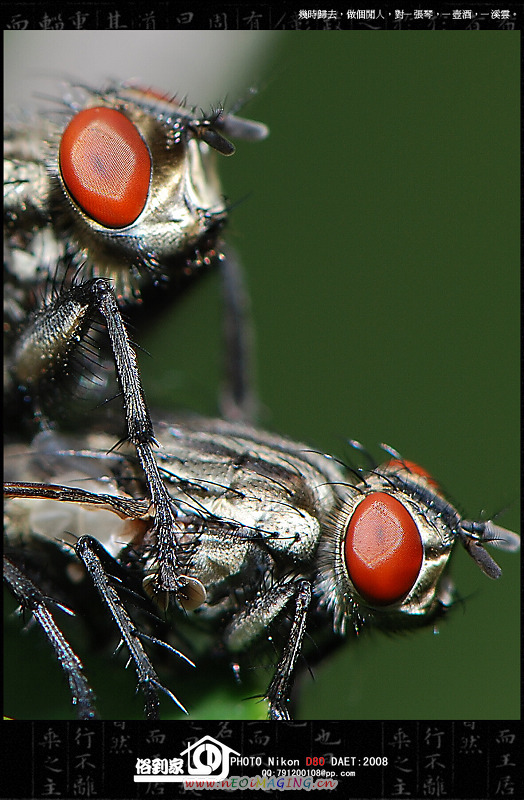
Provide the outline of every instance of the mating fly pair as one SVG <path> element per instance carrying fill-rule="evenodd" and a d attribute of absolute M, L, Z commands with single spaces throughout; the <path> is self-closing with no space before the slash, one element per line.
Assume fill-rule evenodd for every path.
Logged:
<path fill-rule="evenodd" d="M 154 92 L 128 86 L 71 94 L 55 117 L 44 119 L 31 130 L 14 128 L 7 135 L 6 203 L 7 409 L 13 434 L 6 461 L 6 580 L 23 608 L 42 626 L 66 674 L 79 717 L 94 715 L 94 699 L 81 663 L 56 624 L 53 602 L 66 606 L 94 628 L 101 612 L 112 624 L 136 669 L 148 718 L 158 715 L 158 691 L 164 689 L 181 706 L 184 693 L 175 680 L 163 686 L 149 655 L 161 646 L 174 661 L 174 675 L 188 669 L 203 636 L 208 651 L 234 662 L 257 642 L 271 638 L 275 645 L 273 677 L 266 692 L 271 718 L 287 719 L 294 673 L 308 632 L 319 643 L 373 626 L 393 631 L 433 623 L 452 603 L 451 583 L 443 571 L 457 539 L 487 575 L 496 578 L 501 572 L 484 548 L 485 543 L 516 550 L 519 539 L 493 523 L 464 520 L 425 471 L 391 451 L 385 464 L 354 472 L 327 455 L 251 427 L 252 402 L 246 360 L 245 302 L 235 261 L 222 245 L 221 232 L 227 213 L 215 170 L 215 157 L 233 153 L 229 138 L 262 139 L 265 127 L 218 110 L 206 117 Z M 171 306 L 186 285 L 212 265 L 218 265 L 224 278 L 227 390 L 223 403 L 224 420 L 164 417 L 152 423 L 122 311 L 138 333 L 161 308 Z M 121 390 L 126 425 L 111 403 L 81 437 L 75 412 L 82 406 L 100 404 Z"/>

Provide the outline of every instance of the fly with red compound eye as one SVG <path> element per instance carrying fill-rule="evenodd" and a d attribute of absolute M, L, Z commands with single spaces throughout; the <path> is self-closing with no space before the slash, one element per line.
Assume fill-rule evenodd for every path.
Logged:
<path fill-rule="evenodd" d="M 158 644 L 197 666 L 204 655 L 238 664 L 270 639 L 274 647 L 272 676 L 265 692 L 270 719 L 290 719 L 290 698 L 300 655 L 310 658 L 312 642 L 318 649 L 374 628 L 392 632 L 432 625 L 453 606 L 454 589 L 446 569 L 455 542 L 459 541 L 487 577 L 499 578 L 501 571 L 484 547 L 488 545 L 515 552 L 519 546 L 519 537 L 491 522 L 467 521 L 445 498 L 429 473 L 388 448 L 390 461 L 368 470 L 351 470 L 337 460 L 290 440 L 238 423 L 192 417 L 155 423 L 162 449 L 156 458 L 179 528 L 178 550 L 180 588 L 177 596 L 159 590 L 156 578 L 160 567 L 157 554 L 148 547 L 148 503 L 140 498 L 145 486 L 133 451 L 108 454 L 109 438 L 80 442 L 70 439 L 33 442 L 32 451 L 13 453 L 7 460 L 8 476 L 18 481 L 6 484 L 7 504 L 8 581 L 23 606 L 29 607 L 46 633 L 66 673 L 80 715 L 93 715 L 93 699 L 78 657 L 58 634 L 46 599 L 36 586 L 42 570 L 30 557 L 36 545 L 65 548 L 48 529 L 49 507 L 60 502 L 84 508 L 107 507 L 115 522 L 96 526 L 97 538 L 83 534 L 82 525 L 69 522 L 68 531 L 74 535 L 67 549 L 67 563 L 83 566 L 83 579 L 75 594 L 82 596 L 94 585 L 135 666 L 149 718 L 158 714 L 157 690 L 164 689 L 183 708 L 184 678 L 174 678 L 163 687 L 146 650 Z M 148 624 L 158 614 L 165 619 L 162 634 L 150 631 L 140 614 L 149 609 Z M 74 484 L 61 482 L 73 465 L 78 473 Z M 82 616 L 70 586 L 70 609 Z M 25 482 L 27 475 L 40 478 L 44 483 Z M 98 474 L 98 487 L 91 491 L 93 474 Z M 198 638 L 198 654 L 191 650 Z"/>
<path fill-rule="evenodd" d="M 132 85 L 118 85 L 98 91 L 82 86 L 71 87 L 56 113 L 47 113 L 29 124 L 8 126 L 5 134 L 4 225 L 7 256 L 4 274 L 5 313 L 4 330 L 6 428 L 13 441 L 29 441 L 38 430 L 53 425 L 65 430 L 98 428 L 133 443 L 146 478 L 147 493 L 156 512 L 151 538 L 161 555 L 160 583 L 166 588 L 177 588 L 176 523 L 154 456 L 155 436 L 135 356 L 122 315 L 140 332 L 180 295 L 182 289 L 210 267 L 218 267 L 223 277 L 228 361 L 229 393 L 224 398 L 225 416 L 250 417 L 252 400 L 243 379 L 246 357 L 238 335 L 238 320 L 243 317 L 245 300 L 237 261 L 221 240 L 228 211 L 216 170 L 216 156 L 235 152 L 230 138 L 255 141 L 268 135 L 264 125 L 229 114 L 219 108 L 206 115 L 167 95 Z M 93 420 L 92 410 L 119 394 L 123 397 L 125 419 L 110 405 Z M 89 422 L 78 413 L 89 407 Z"/>

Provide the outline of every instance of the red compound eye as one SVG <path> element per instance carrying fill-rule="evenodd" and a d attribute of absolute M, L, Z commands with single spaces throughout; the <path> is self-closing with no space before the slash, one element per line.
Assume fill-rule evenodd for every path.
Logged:
<path fill-rule="evenodd" d="M 377 492 L 367 496 L 357 507 L 348 526 L 345 543 L 345 559 L 350 578 L 358 591 L 365 600 L 376 606 L 388 605 L 402 600 L 413 588 L 422 565 L 423 549 L 421 538 L 414 520 L 402 503 L 387 493 Z"/>
<path fill-rule="evenodd" d="M 95 107 L 79 112 L 70 122 L 62 136 L 59 155 L 61 172 L 65 184 L 74 201 L 96 222 L 111 228 L 125 227 L 135 221 L 144 208 L 148 196 L 151 170 L 151 161 L 148 149 L 134 124 L 119 111 L 104 107 Z"/>

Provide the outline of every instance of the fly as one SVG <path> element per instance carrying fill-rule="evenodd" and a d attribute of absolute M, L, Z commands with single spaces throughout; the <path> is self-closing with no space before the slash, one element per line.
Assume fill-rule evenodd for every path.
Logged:
<path fill-rule="evenodd" d="M 195 417 L 155 423 L 162 449 L 156 459 L 177 522 L 180 589 L 176 595 L 158 588 L 158 554 L 150 547 L 147 532 L 152 523 L 141 470 L 133 452 L 107 455 L 111 439 L 88 442 L 41 437 L 30 452 L 20 452 L 7 460 L 9 476 L 18 482 L 6 484 L 8 545 L 14 549 L 10 569 L 18 569 L 16 558 L 38 538 L 57 548 L 55 530 L 44 530 L 49 508 L 67 502 L 71 515 L 67 562 L 81 567 L 83 580 L 94 585 L 135 666 L 138 682 L 145 695 L 145 714 L 152 719 L 158 712 L 157 692 L 163 689 L 184 709 L 177 686 L 163 687 L 147 653 L 148 645 L 161 643 L 180 661 L 193 662 L 190 632 L 186 650 L 181 652 L 181 631 L 209 628 L 209 647 L 226 654 L 235 665 L 245 652 L 266 639 L 282 642 L 265 696 L 271 719 L 289 719 L 291 691 L 306 635 L 322 643 L 376 628 L 392 632 L 434 624 L 453 606 L 454 590 L 446 569 L 455 542 L 459 542 L 486 576 L 500 578 L 501 571 L 486 549 L 488 545 L 511 551 L 519 550 L 519 537 L 490 521 L 468 521 L 446 500 L 435 480 L 424 470 L 389 448 L 386 463 L 367 470 L 351 470 L 334 458 L 297 443 L 245 425 Z M 78 711 L 87 716 L 95 714 L 92 694 L 77 657 L 56 644 L 57 637 L 42 610 L 49 611 L 45 598 L 34 595 L 34 606 L 46 620 L 40 622 L 66 671 Z M 161 636 L 135 622 L 151 603 L 165 623 Z M 107 522 L 96 524 L 97 537 L 85 532 L 94 528 L 78 522 L 90 507 L 104 510 Z M 7 577 L 22 604 L 26 603 L 17 573 Z M 76 470 L 76 481 L 64 482 L 66 471 Z M 36 475 L 43 483 L 25 481 Z"/>
<path fill-rule="evenodd" d="M 112 85 L 101 91 L 78 85 L 58 102 L 58 111 L 34 120 L 32 127 L 13 125 L 6 130 L 4 168 L 4 225 L 7 255 L 4 277 L 6 308 L 4 323 L 7 429 L 15 440 L 29 441 L 37 430 L 59 421 L 63 430 L 95 425 L 133 443 L 146 480 L 147 493 L 155 510 L 151 538 L 160 555 L 159 584 L 174 591 L 178 584 L 176 556 L 177 523 L 155 459 L 156 439 L 135 355 L 122 314 L 140 330 L 167 305 L 172 306 L 184 287 L 209 268 L 219 268 L 223 276 L 229 351 L 236 353 L 235 362 L 229 364 L 231 394 L 224 400 L 227 415 L 248 416 L 250 400 L 242 383 L 243 367 L 241 348 L 235 345 L 236 319 L 243 316 L 243 296 L 237 262 L 221 242 L 228 211 L 216 170 L 216 157 L 233 155 L 232 139 L 261 140 L 268 134 L 265 126 L 227 113 L 220 106 L 205 115 L 171 96 L 130 84 Z M 98 406 L 121 393 L 125 416 L 109 410 L 94 423 L 78 417 L 79 408 Z"/>

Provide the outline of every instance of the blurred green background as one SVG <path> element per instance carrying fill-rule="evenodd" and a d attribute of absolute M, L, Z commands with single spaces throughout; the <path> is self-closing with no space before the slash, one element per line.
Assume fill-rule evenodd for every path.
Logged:
<path fill-rule="evenodd" d="M 519 38 L 517 32 L 330 32 L 276 33 L 266 64 L 259 69 L 260 92 L 242 113 L 269 124 L 272 136 L 261 144 L 239 143 L 236 156 L 220 164 L 226 192 L 234 207 L 228 237 L 242 257 L 252 298 L 262 425 L 347 459 L 346 437 L 358 438 L 380 459 L 380 442 L 386 442 L 433 473 L 467 517 L 495 516 L 503 526 L 519 530 L 519 410 L 519 196 Z M 366 719 L 514 719 L 520 715 L 520 614 L 519 557 L 491 551 L 505 572 L 498 582 L 489 581 L 462 551 L 454 554 L 453 576 L 464 602 L 442 623 L 438 636 L 427 630 L 393 638 L 377 634 L 349 641 L 300 680 L 297 711 L 301 718 Z M 221 353 L 219 283 L 215 275 L 196 289 L 160 330 L 140 342 L 153 356 L 140 358 L 149 403 L 159 408 L 183 407 L 214 415 Z M 19 637 L 16 623 L 9 623 L 6 668 L 9 716 L 65 716 L 69 703 L 59 669 L 49 666 L 45 646 L 33 648 L 35 633 Z M 177 691 L 197 716 L 225 718 L 261 710 L 241 702 L 246 693 L 225 674 L 214 693 L 204 671 Z M 93 659 L 88 665 L 103 713 L 115 717 L 141 714 L 131 671 L 124 677 L 120 662 Z M 266 673 L 253 676 L 255 691 L 269 680 Z M 30 712 L 22 706 L 31 684 Z"/>

